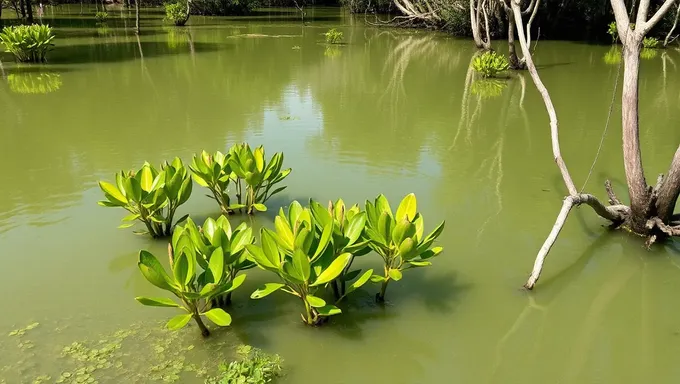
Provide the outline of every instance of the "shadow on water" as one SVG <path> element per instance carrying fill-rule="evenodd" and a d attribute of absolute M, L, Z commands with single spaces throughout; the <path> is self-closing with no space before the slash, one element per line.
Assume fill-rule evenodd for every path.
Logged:
<path fill-rule="evenodd" d="M 178 54 L 178 52 L 170 49 L 166 43 L 156 42 L 143 42 L 139 43 L 131 41 L 129 42 L 121 42 L 74 45 L 57 47 L 50 53 L 49 62 L 56 64 L 80 64 L 96 62 L 120 62 L 140 58 L 140 48 L 145 58 L 157 57 Z M 221 46 L 219 49 L 217 44 L 209 43 L 194 43 L 194 52 L 198 53 L 207 52 L 213 52 L 229 46 Z M 187 50 L 184 54 L 190 54 Z"/>

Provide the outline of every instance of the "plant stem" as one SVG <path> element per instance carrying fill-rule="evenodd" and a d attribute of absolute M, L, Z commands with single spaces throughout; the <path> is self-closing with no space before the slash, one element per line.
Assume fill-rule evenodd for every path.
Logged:
<path fill-rule="evenodd" d="M 334 297 L 337 299 L 335 300 L 339 300 L 341 296 L 341 292 L 339 290 L 338 286 L 337 279 L 331 282 L 331 284 L 333 291 Z"/>
<path fill-rule="evenodd" d="M 196 311 L 193 316 L 200 330 L 203 337 L 207 337 L 210 336 L 210 332 L 205 325 L 197 311 Z"/>

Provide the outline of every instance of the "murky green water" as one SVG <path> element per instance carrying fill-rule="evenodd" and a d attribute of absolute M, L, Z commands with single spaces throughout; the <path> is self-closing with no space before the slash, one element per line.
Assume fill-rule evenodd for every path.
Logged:
<path fill-rule="evenodd" d="M 175 355 L 196 363 L 228 352 L 230 344 L 249 343 L 285 357 L 288 383 L 641 383 L 676 383 L 680 378 L 677 361 L 680 356 L 680 243 L 645 251 L 640 240 L 621 233 L 608 233 L 587 207 L 574 212 L 550 255 L 544 275 L 532 294 L 520 289 L 559 208 L 565 190 L 551 156 L 547 115 L 527 73 L 496 86 L 465 85 L 473 46 L 470 41 L 422 31 L 376 29 L 335 10 L 312 10 L 303 26 L 292 13 L 264 13 L 248 18 L 192 18 L 187 29 L 161 27 L 159 10 L 145 12 L 139 42 L 126 26 L 135 23 L 132 16 L 113 9 L 107 30 L 80 16 L 77 8 L 46 16 L 59 35 L 48 65 L 20 69 L 3 53 L 0 89 L 0 289 L 3 299 L 0 320 L 0 376 L 8 383 L 30 382 L 45 373 L 53 383 L 64 370 L 91 366 L 58 355 L 74 341 L 119 345 L 123 339 L 107 336 L 124 329 L 125 346 L 92 373 L 101 382 L 153 382 L 155 371 L 170 377 L 174 369 L 150 369 Z M 174 312 L 140 306 L 133 297 L 161 293 L 143 281 L 136 264 L 139 248 L 162 253 L 166 245 L 115 228 L 124 212 L 98 207 L 100 179 L 111 179 L 114 172 L 178 156 L 188 161 L 194 152 L 223 150 L 240 140 L 286 154 L 285 164 L 293 168 L 285 194 L 273 202 L 272 212 L 292 199 L 342 199 L 358 203 L 384 192 L 392 201 L 415 191 L 428 228 L 445 219 L 448 225 L 440 242 L 446 249 L 432 268 L 411 271 L 389 290 L 389 303 L 384 308 L 373 305 L 374 286 L 352 297 L 345 314 L 321 329 L 302 326 L 297 302 L 279 294 L 254 302 L 247 297 L 259 285 L 272 279 L 264 271 L 251 271 L 244 286 L 235 293 L 234 325 L 206 343 L 193 327 L 175 336 L 175 347 L 168 347 L 157 327 Z M 578 185 L 584 180 L 598 146 L 618 68 L 604 61 L 609 47 L 540 40 L 536 60 L 559 113 L 563 154 Z M 672 50 L 643 61 L 640 92 L 644 161 L 649 176 L 665 171 L 680 139 L 679 52 Z M 620 140 L 620 112 L 617 103 L 602 152 L 587 189 L 603 197 L 603 181 L 610 177 L 624 196 Z M 178 214 L 190 213 L 199 221 L 220 211 L 198 189 Z M 320 35 L 332 26 L 344 32 L 346 44 L 328 48 Z M 35 322 L 41 324 L 20 337 L 7 334 Z M 363 267 L 379 267 L 378 259 L 368 256 L 359 261 Z M 179 382 L 202 382 L 189 371 Z M 270 218 L 262 214 L 255 224 L 266 224 Z M 158 348 L 182 348 L 168 355 Z"/>

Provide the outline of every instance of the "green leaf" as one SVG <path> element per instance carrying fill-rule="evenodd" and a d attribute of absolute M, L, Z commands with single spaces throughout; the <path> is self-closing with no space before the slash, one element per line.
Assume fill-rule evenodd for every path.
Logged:
<path fill-rule="evenodd" d="M 349 272 L 345 274 L 342 278 L 345 281 L 351 281 L 361 273 L 361 269 L 357 269 Z"/>
<path fill-rule="evenodd" d="M 381 283 L 385 281 L 386 279 L 386 278 L 380 275 L 373 275 L 370 277 L 370 281 L 374 283 Z"/>
<path fill-rule="evenodd" d="M 391 241 L 392 225 L 393 220 L 390 214 L 386 212 L 382 212 L 379 219 L 378 224 L 377 232 L 383 237 L 388 245 Z"/>
<path fill-rule="evenodd" d="M 124 182 L 125 189 L 126 195 L 131 199 L 136 202 L 141 202 L 142 198 L 142 189 L 137 179 L 135 178 L 127 178 Z"/>
<path fill-rule="evenodd" d="M 175 254 L 175 258 L 173 266 L 173 273 L 176 281 L 186 287 L 190 279 L 189 272 L 189 260 L 186 252 L 182 252 L 178 254 Z"/>
<path fill-rule="evenodd" d="M 416 233 L 416 229 L 415 225 L 404 218 L 396 225 L 392 232 L 392 240 L 394 244 L 401 244 L 405 238 L 410 238 L 414 237 Z"/>
<path fill-rule="evenodd" d="M 259 203 L 256 203 L 252 206 L 258 211 L 263 212 L 267 211 L 267 207 L 263 204 Z"/>
<path fill-rule="evenodd" d="M 185 203 L 189 198 L 192 192 L 193 184 L 191 180 L 191 178 L 186 178 L 181 185 L 178 195 L 179 200 L 178 205 L 181 205 Z"/>
<path fill-rule="evenodd" d="M 275 228 L 279 238 L 285 248 L 291 250 L 293 249 L 295 239 L 292 230 L 284 220 L 284 219 L 279 216 L 275 217 Z"/>
<path fill-rule="evenodd" d="M 408 262 L 411 266 L 416 267 L 423 267 L 432 265 L 432 263 L 428 261 L 419 261 L 413 260 Z"/>
<path fill-rule="evenodd" d="M 358 239 L 361 235 L 364 229 L 367 220 L 367 216 L 365 212 L 362 212 L 352 217 L 349 224 L 345 229 L 345 237 L 349 239 L 348 245 L 354 244 Z"/>
<path fill-rule="evenodd" d="M 321 228 L 325 228 L 328 223 L 332 221 L 330 214 L 327 209 L 322 206 L 317 202 L 310 199 L 310 208 L 312 215 L 317 223 L 319 224 Z"/>
<path fill-rule="evenodd" d="M 388 273 L 389 277 L 394 280 L 397 281 L 401 280 L 402 278 L 402 274 L 400 270 L 396 269 L 390 269 Z"/>
<path fill-rule="evenodd" d="M 99 184 L 100 188 L 107 194 L 112 198 L 117 202 L 124 205 L 128 203 L 127 199 L 121 192 L 118 188 L 108 182 L 100 181 Z"/>
<path fill-rule="evenodd" d="M 146 251 L 142 250 L 139 255 L 138 267 L 146 279 L 152 284 L 158 287 L 173 292 L 177 291 L 176 290 L 171 282 L 170 278 L 167 274 L 158 260 L 153 255 Z"/>
<path fill-rule="evenodd" d="M 419 255 L 421 260 L 425 260 L 438 255 L 443 249 L 443 247 L 435 247 L 431 249 L 424 252 Z M 415 262 L 411 261 L 412 265 Z"/>
<path fill-rule="evenodd" d="M 266 283 L 251 294 L 250 298 L 253 299 L 259 299 L 265 297 L 274 292 L 285 286 L 285 284 L 277 283 Z"/>
<path fill-rule="evenodd" d="M 308 254 L 314 239 L 314 234 L 307 227 L 303 227 L 298 231 L 297 236 L 295 242 L 295 249 L 300 249 L 306 254 Z"/>
<path fill-rule="evenodd" d="M 415 238 L 418 243 L 423 237 L 424 227 L 424 221 L 420 213 L 417 213 L 415 217 L 412 221 L 416 228 Z"/>
<path fill-rule="evenodd" d="M 328 305 L 318 308 L 316 308 L 316 311 L 322 316 L 330 316 L 339 314 L 343 311 L 337 307 L 333 305 Z"/>
<path fill-rule="evenodd" d="M 323 231 L 319 240 L 319 243 L 315 252 L 311 260 L 313 262 L 324 252 L 326 248 L 329 244 L 333 233 L 333 226 L 334 222 L 329 220 L 326 225 L 323 226 Z"/>
<path fill-rule="evenodd" d="M 278 237 L 276 234 L 267 229 L 263 228 L 261 231 L 260 240 L 262 244 L 262 248 L 264 255 L 268 260 L 271 265 L 276 268 L 280 268 L 281 264 L 281 256 L 278 245 L 276 240 Z"/>
<path fill-rule="evenodd" d="M 141 188 L 145 191 L 147 192 L 151 191 L 151 187 L 153 183 L 154 179 L 152 172 L 149 166 L 145 164 L 140 171 L 141 172 L 139 180 Z"/>
<path fill-rule="evenodd" d="M 353 283 L 350 285 L 349 289 L 353 291 L 364 285 L 371 278 L 373 273 L 373 269 L 369 269 L 363 274 Z"/>
<path fill-rule="evenodd" d="M 209 269 L 213 277 L 215 283 L 219 283 L 222 278 L 224 270 L 224 253 L 221 247 L 217 247 L 212 253 L 209 260 Z"/>
<path fill-rule="evenodd" d="M 167 328 L 171 330 L 177 330 L 182 328 L 187 325 L 188 322 L 192 319 L 192 315 L 190 314 L 181 314 L 183 315 L 178 315 L 172 318 L 166 325 Z"/>
<path fill-rule="evenodd" d="M 392 211 L 388 201 L 384 195 L 382 194 L 381 194 L 376 198 L 375 203 L 375 207 L 377 210 L 378 216 L 383 213 L 387 213 L 391 218 L 392 216 Z"/>
<path fill-rule="evenodd" d="M 310 263 L 308 257 L 305 252 L 300 249 L 296 249 L 293 254 L 293 265 L 295 269 L 298 273 L 302 281 L 306 281 L 310 278 L 311 272 Z"/>
<path fill-rule="evenodd" d="M 152 298 L 139 296 L 139 297 L 134 298 L 139 302 L 144 305 L 148 306 L 165 307 L 180 307 L 173 300 L 165 298 Z"/>
<path fill-rule="evenodd" d="M 417 207 L 417 203 L 416 198 L 414 193 L 410 193 L 404 197 L 399 206 L 395 215 L 395 220 L 398 222 L 406 218 L 409 222 L 415 218 Z"/>
<path fill-rule="evenodd" d="M 233 236 L 230 248 L 230 253 L 234 254 L 244 249 L 247 244 L 253 243 L 254 239 L 252 233 L 252 227 L 247 227 L 247 228 L 240 230 Z"/>
<path fill-rule="evenodd" d="M 426 241 L 434 240 L 441 234 L 443 230 L 445 225 L 445 221 L 443 221 L 437 228 L 424 239 L 423 238 L 423 243 L 428 242 Z"/>
<path fill-rule="evenodd" d="M 307 294 L 306 299 L 309 305 L 315 308 L 320 308 L 326 306 L 326 302 L 322 299 L 318 297 L 312 295 L 308 295 Z"/>
<path fill-rule="evenodd" d="M 222 327 L 230 325 L 232 320 L 230 315 L 221 308 L 213 308 L 203 314 L 215 324 Z"/>
<path fill-rule="evenodd" d="M 124 223 L 118 226 L 117 228 L 122 229 L 131 227 L 135 225 L 135 223 L 133 222 L 131 223 Z"/>
<path fill-rule="evenodd" d="M 350 253 L 343 253 L 336 258 L 317 278 L 315 282 L 311 285 L 314 286 L 324 284 L 333 280 L 339 276 L 342 272 L 348 263 L 352 256 Z"/>

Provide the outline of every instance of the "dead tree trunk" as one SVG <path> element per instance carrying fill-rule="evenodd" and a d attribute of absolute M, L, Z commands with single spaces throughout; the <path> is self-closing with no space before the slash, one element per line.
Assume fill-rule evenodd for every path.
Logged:
<path fill-rule="evenodd" d="M 639 56 L 642 40 L 648 31 L 663 17 L 675 0 L 667 0 L 651 19 L 647 20 L 648 0 L 642 0 L 639 6 L 635 30 L 631 30 L 626 8 L 623 0 L 610 0 L 614 11 L 621 40 L 624 46 L 624 75 L 622 101 L 622 112 L 624 165 L 631 201 L 630 207 L 620 203 L 609 184 L 607 190 L 612 205 L 606 207 L 594 196 L 578 192 L 573 182 L 560 153 L 557 116 L 549 94 L 542 82 L 534 64 L 523 29 L 522 13 L 519 4 L 519 0 L 510 0 L 521 48 L 531 76 L 543 99 L 550 118 L 551 134 L 554 157 L 569 193 L 564 202 L 554 226 L 537 255 L 531 275 L 525 285 L 526 289 L 532 289 L 540 276 L 545 259 L 561 230 L 572 207 L 585 203 L 592 207 L 598 215 L 610 221 L 616 226 L 624 224 L 636 232 L 649 236 L 648 244 L 652 243 L 659 235 L 669 236 L 680 235 L 680 226 L 670 220 L 680 191 L 680 147 L 676 153 L 665 181 L 660 177 L 656 187 L 651 189 L 647 186 L 642 165 L 639 139 L 638 96 Z"/>
<path fill-rule="evenodd" d="M 515 23 L 511 8 L 510 10 L 509 8 L 506 12 L 508 23 L 508 59 L 510 68 L 515 70 L 519 69 L 523 69 L 525 66 L 520 61 L 517 56 L 515 46 Z M 522 26 L 519 27 L 522 28 Z"/>
<path fill-rule="evenodd" d="M 26 19 L 26 13 L 25 2 L 24 0 L 20 0 L 19 5 L 19 6 L 21 13 L 21 19 L 24 20 Z"/>
<path fill-rule="evenodd" d="M 678 21 L 680 17 L 680 4 L 678 4 L 676 8 L 676 13 L 673 25 L 666 36 L 664 40 L 663 46 L 666 47 L 669 43 L 673 33 L 677 27 Z"/>
<path fill-rule="evenodd" d="M 473 35 L 473 39 L 477 48 L 482 49 L 490 49 L 490 34 L 488 28 L 488 16 L 484 9 L 486 4 L 481 0 L 470 0 L 470 11 L 471 27 Z M 484 27 L 485 39 L 482 34 L 482 16 L 484 16 L 486 21 L 486 29 Z"/>

